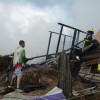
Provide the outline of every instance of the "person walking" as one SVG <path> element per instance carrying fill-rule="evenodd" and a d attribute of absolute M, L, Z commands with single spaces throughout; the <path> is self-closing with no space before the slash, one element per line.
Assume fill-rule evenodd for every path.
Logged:
<path fill-rule="evenodd" d="M 11 81 L 10 86 L 7 87 L 12 87 L 14 82 L 14 80 L 17 76 L 17 86 L 16 91 L 21 92 L 23 92 L 20 87 L 20 84 L 22 76 L 22 67 L 24 67 L 26 62 L 26 61 L 34 59 L 32 58 L 26 58 L 25 53 L 25 48 L 24 50 L 25 44 L 26 43 L 22 40 L 20 40 L 19 43 L 19 47 L 16 48 L 14 52 L 13 61 L 14 74 L 13 75 Z"/>

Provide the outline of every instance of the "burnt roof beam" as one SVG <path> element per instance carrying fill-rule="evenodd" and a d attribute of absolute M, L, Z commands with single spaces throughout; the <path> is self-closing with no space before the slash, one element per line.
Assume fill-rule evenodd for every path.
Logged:
<path fill-rule="evenodd" d="M 70 28 L 76 30 L 85 34 L 86 34 L 88 33 L 81 30 L 70 26 L 60 23 L 57 24 Z"/>

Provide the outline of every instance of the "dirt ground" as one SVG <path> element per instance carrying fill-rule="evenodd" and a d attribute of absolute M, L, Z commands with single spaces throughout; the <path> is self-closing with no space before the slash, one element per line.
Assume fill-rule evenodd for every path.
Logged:
<path fill-rule="evenodd" d="M 28 93 L 22 93 L 23 95 L 28 96 L 38 96 L 43 95 L 50 91 L 52 89 L 57 86 L 58 80 L 58 74 L 59 74 L 57 70 L 49 68 L 36 68 L 32 69 L 28 69 L 23 71 L 23 77 L 21 83 L 21 87 L 24 87 L 28 85 L 37 85 L 41 84 L 39 82 L 39 78 L 43 75 L 47 75 L 53 78 L 53 82 L 51 83 L 50 84 L 46 89 L 41 89 L 43 90 L 39 89 Z M 90 96 L 85 96 L 80 98 L 74 99 L 72 100 L 100 100 L 100 93 L 96 93 L 98 94 L 88 95 Z M 86 84 L 84 84 L 79 81 L 74 81 L 73 84 L 74 82 L 73 86 L 73 90 L 81 90 L 88 87 L 88 85 Z M 8 86 L 9 84 L 10 83 L 6 84 L 4 83 L 4 79 L 2 82 L 0 82 L 0 87 Z M 0 75 L 0 80 L 4 77 L 5 77 L 6 73 L 5 72 L 1 72 Z M 3 98 L 5 94 L 1 95 L 0 94 L 0 98 Z M 10 75 L 10 80 L 12 75 L 13 75 L 13 71 Z M 15 86 L 16 88 L 16 83 Z"/>
<path fill-rule="evenodd" d="M 23 71 L 23 77 L 21 83 L 21 87 L 23 88 L 28 85 L 40 85 L 39 80 L 41 76 L 46 75 L 47 75 L 53 78 L 53 82 L 51 83 L 50 84 L 46 89 L 41 89 L 43 90 L 39 89 L 41 90 L 37 90 L 27 93 L 22 93 L 23 95 L 28 96 L 34 96 L 46 94 L 48 92 L 56 86 L 57 86 L 58 80 L 58 71 L 54 69 L 48 68 L 37 68 L 33 69 L 28 69 Z M 4 81 L 4 80 L 0 82 L 0 87 L 4 87 L 9 85 L 9 83 L 5 84 Z M 7 75 L 5 74 L 7 73 L 3 72 L 1 73 L 0 74 L 0 80 L 4 77 Z M 10 75 L 10 81 L 11 79 L 12 74 L 13 76 L 13 71 Z M 2 98 L 5 94 L 4 95 L 0 95 L 0 98 Z M 16 82 L 15 85 L 16 87 Z"/>

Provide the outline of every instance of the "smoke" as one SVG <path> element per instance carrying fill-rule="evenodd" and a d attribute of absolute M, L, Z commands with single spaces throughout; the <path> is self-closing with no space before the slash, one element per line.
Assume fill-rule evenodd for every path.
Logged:
<path fill-rule="evenodd" d="M 87 1 L 83 0 L 75 0 L 74 4 L 72 8 L 72 11 L 74 15 L 73 26 L 74 26 L 85 31 L 90 30 L 88 29 L 93 28 L 95 31 L 96 33 L 100 28 L 100 22 L 99 24 L 100 16 L 99 10 L 100 8 L 100 4 L 99 6 L 100 2 L 99 0 L 85 0 Z"/>
<path fill-rule="evenodd" d="M 59 22 L 78 28 L 84 31 L 86 31 L 91 28 L 92 28 L 97 32 L 100 27 L 99 20 L 100 16 L 99 11 L 100 7 L 99 5 L 100 1 L 98 0 L 86 0 L 88 1 L 82 0 L 0 0 L 0 28 L 1 32 L 0 34 L 1 36 L 0 41 L 1 51 L 1 55 L 4 54 L 12 53 L 17 46 L 20 39 L 22 40 L 22 39 L 26 41 L 26 56 L 30 57 L 31 56 L 35 56 L 43 54 L 46 54 L 46 52 L 48 44 L 49 35 L 50 35 L 48 31 L 54 31 L 59 33 L 60 31 L 60 25 L 58 25 L 58 21 Z M 56 48 L 58 39 L 58 35 L 54 35 L 53 33 L 53 36 L 50 47 L 50 53 L 52 53 L 56 51 Z M 68 28 L 64 28 L 63 34 L 71 35 L 72 36 L 73 35 L 73 31 L 68 30 Z M 63 37 L 62 36 L 60 50 L 62 50 Z M 67 43 L 69 44 L 69 40 L 67 37 L 66 41 L 66 45 L 67 47 Z M 85 36 L 83 36 L 81 34 L 80 39 Z M 66 49 L 68 47 L 64 48 Z"/>

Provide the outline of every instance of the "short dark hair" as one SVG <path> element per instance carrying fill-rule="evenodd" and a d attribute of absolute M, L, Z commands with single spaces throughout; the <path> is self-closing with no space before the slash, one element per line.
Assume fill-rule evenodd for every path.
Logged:
<path fill-rule="evenodd" d="M 20 40 L 19 43 L 19 45 L 26 43 L 22 40 Z"/>

